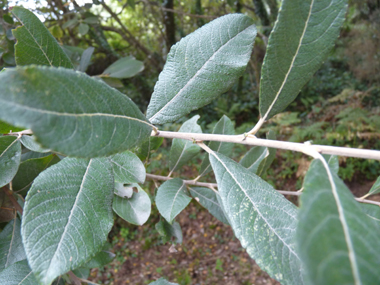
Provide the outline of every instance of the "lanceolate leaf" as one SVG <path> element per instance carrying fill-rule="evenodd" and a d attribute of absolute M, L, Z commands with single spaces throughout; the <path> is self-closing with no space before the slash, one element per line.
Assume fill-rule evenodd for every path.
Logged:
<path fill-rule="evenodd" d="M 94 47 L 89 47 L 83 52 L 81 57 L 79 66 L 78 67 L 78 71 L 85 72 L 90 64 L 92 55 L 95 49 Z"/>
<path fill-rule="evenodd" d="M 12 124 L 23 126 L 32 130 L 38 142 L 44 147 L 70 156 L 89 157 L 105 156 L 126 150 L 142 142 L 150 136 L 152 128 L 136 105 L 127 97 L 104 83 L 81 73 L 66 69 L 32 66 L 9 70 L 0 73 L 0 81 L 8 83 L 0 85 L 0 118 Z"/>
<path fill-rule="evenodd" d="M 169 167 L 172 172 L 180 168 L 188 162 L 192 158 L 199 153 L 200 147 L 192 142 L 192 141 L 180 139 L 173 139 L 172 146 L 170 150 L 169 161 Z M 202 133 L 201 127 L 197 124 L 197 120 L 198 120 L 200 116 L 196 115 L 184 123 L 179 130 L 179 132 Z"/>
<path fill-rule="evenodd" d="M 217 123 L 214 128 L 212 133 L 215 134 L 234 135 L 235 131 L 233 125 L 231 121 L 227 116 L 223 115 L 223 116 Z M 223 154 L 227 156 L 231 153 L 233 145 L 232 143 L 228 143 L 222 142 L 211 141 L 208 145 L 210 149 Z M 211 171 L 211 167 L 208 154 L 202 162 L 201 167 L 199 172 L 201 177 L 210 171 Z"/>
<path fill-rule="evenodd" d="M 229 223 L 225 216 L 224 212 L 221 205 L 220 205 L 218 200 L 216 196 L 220 194 L 215 193 L 212 189 L 203 187 L 191 187 L 190 186 L 189 191 L 194 198 L 204 207 L 216 218 L 222 222 L 228 225 L 229 225 Z"/>
<path fill-rule="evenodd" d="M 111 162 L 115 177 L 115 181 L 126 184 L 137 183 L 144 183 L 146 174 L 145 168 L 143 164 L 137 156 L 133 153 L 129 151 L 124 152 L 116 154 L 108 158 Z"/>
<path fill-rule="evenodd" d="M 13 264 L 4 270 L 0 272 L 0 284 L 5 285 L 34 285 L 38 284 L 38 283 L 35 277 L 28 264 L 27 260 L 23 260 Z"/>
<path fill-rule="evenodd" d="M 32 184 L 34 179 L 43 171 L 47 168 L 54 164 L 58 163 L 60 160 L 57 155 L 49 155 L 44 157 L 26 160 L 21 163 L 18 171 L 12 181 L 12 186 L 14 191 L 21 194 L 25 195 L 27 190 L 29 189 Z"/>
<path fill-rule="evenodd" d="M 21 145 L 19 141 L 16 137 L 12 136 L 4 136 L 0 138 L 0 187 L 4 186 L 10 182 L 16 174 L 19 167 L 21 156 Z"/>
<path fill-rule="evenodd" d="M 376 284 L 380 279 L 380 272 L 378 268 L 380 261 L 380 256 L 375 249 L 380 248 L 380 231 L 375 220 L 371 219 L 362 211 L 361 207 L 349 190 L 333 171 L 326 169 L 320 160 L 314 160 L 310 166 L 304 181 L 304 189 L 301 199 L 301 207 L 299 213 L 299 225 L 297 229 L 297 242 L 300 256 L 305 268 L 305 278 L 311 284 Z"/>
<path fill-rule="evenodd" d="M 40 152 L 45 153 L 50 151 L 50 150 L 42 148 L 35 140 L 34 137 L 30 136 L 29 136 L 23 135 L 20 140 L 23 145 L 30 150 L 36 152 Z"/>
<path fill-rule="evenodd" d="M 0 271 L 19 261 L 25 260 L 26 258 L 25 252 L 22 244 L 21 235 L 21 221 L 16 217 L 12 221 L 7 224 L 0 234 Z"/>
<path fill-rule="evenodd" d="M 240 162 L 241 165 L 256 174 L 260 164 L 268 155 L 269 157 L 269 151 L 267 147 L 257 146 L 249 150 L 245 155 Z"/>
<path fill-rule="evenodd" d="M 151 201 L 147 193 L 139 187 L 139 191 L 133 194 L 131 198 L 124 198 L 114 195 L 113 202 L 113 209 L 117 215 L 128 222 L 132 224 L 139 225 L 143 225 L 148 219 L 150 215 L 151 211 Z"/>
<path fill-rule="evenodd" d="M 143 62 L 137 60 L 130 56 L 128 57 L 122 58 L 116 61 L 103 72 L 104 75 L 115 78 L 129 78 L 134 76 L 140 72 L 144 70 L 144 66 Z"/>
<path fill-rule="evenodd" d="M 157 207 L 161 215 L 170 223 L 172 223 L 174 219 L 191 201 L 191 197 L 188 196 L 185 183 L 180 178 L 176 178 L 171 180 L 167 181 L 160 186 L 157 191 L 156 202 Z"/>
<path fill-rule="evenodd" d="M 89 160 L 85 159 L 66 158 L 59 163 L 51 167 L 39 175 L 35 180 L 26 198 L 22 227 L 22 234 L 23 242 L 29 263 L 34 273 L 41 284 L 49 284 L 58 276 L 78 267 L 96 255 L 101 249 L 113 224 L 112 202 L 114 187 L 112 169 L 110 163 L 106 158 Z"/>
<path fill-rule="evenodd" d="M 270 276 L 276 279 L 283 284 L 303 284 L 301 272 L 301 262 L 295 250 L 295 233 L 297 222 L 297 211 L 295 206 L 275 190 L 270 185 L 254 174 L 239 164 L 221 154 L 213 152 L 210 155 L 210 159 L 216 178 L 221 199 L 223 203 L 223 207 L 228 217 L 235 234 L 249 254 L 263 270 L 267 271 Z"/>
<path fill-rule="evenodd" d="M 74 68 L 70 60 L 55 39 L 48 30 L 33 13 L 28 10 L 21 7 L 13 7 L 12 13 L 22 25 L 14 30 L 13 33 L 18 42 L 15 46 L 15 56 L 17 65 L 28 65 L 33 64 L 55 66 L 57 67 Z"/>
<path fill-rule="evenodd" d="M 284 109 L 293 101 L 305 83 L 311 78 L 314 73 L 321 65 L 328 55 L 328 54 L 339 34 L 339 29 L 343 23 L 347 4 L 347 0 L 284 0 L 281 5 L 281 9 L 278 16 L 275 26 L 270 36 L 262 70 L 262 77 L 260 87 L 260 109 L 261 117 L 265 120 L 270 118 Z"/>
<path fill-rule="evenodd" d="M 147 112 L 147 116 L 153 124 L 161 124 L 175 121 L 188 113 L 209 103 L 215 98 L 230 88 L 243 73 L 250 58 L 254 40 L 256 35 L 256 29 L 251 18 L 241 14 L 231 14 L 219 18 L 205 25 L 183 39 L 170 49 L 164 69 L 161 73 L 155 87 Z"/>

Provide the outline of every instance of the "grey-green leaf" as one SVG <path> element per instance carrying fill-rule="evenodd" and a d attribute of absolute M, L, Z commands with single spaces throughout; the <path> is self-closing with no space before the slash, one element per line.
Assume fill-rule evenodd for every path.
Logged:
<path fill-rule="evenodd" d="M 95 49 L 94 47 L 89 47 L 82 53 L 79 66 L 78 69 L 78 71 L 85 72 L 90 64 L 92 55 Z"/>
<path fill-rule="evenodd" d="M 297 239 L 298 251 L 305 268 L 305 280 L 312 284 L 377 284 L 380 279 L 380 273 L 378 266 L 380 262 L 380 256 L 375 249 L 380 247 L 380 230 L 375 220 L 371 219 L 362 211 L 361 207 L 349 190 L 334 172 L 326 169 L 320 160 L 314 160 L 311 165 L 305 177 L 303 186 L 304 190 L 301 199 L 301 205 L 299 213 L 299 224 L 297 230 Z"/>
<path fill-rule="evenodd" d="M 151 201 L 147 193 L 143 189 L 139 189 L 138 193 L 133 193 L 132 198 L 123 198 L 114 194 L 113 203 L 113 209 L 117 215 L 128 222 L 132 224 L 139 225 L 143 225 L 148 219 L 150 215 L 151 211 Z"/>
<path fill-rule="evenodd" d="M 96 255 L 102 248 L 113 225 L 112 201 L 114 188 L 112 168 L 107 158 L 86 159 L 66 158 L 39 175 L 35 180 L 26 198 L 22 227 L 22 238 L 29 264 L 39 282 L 44 285 L 48 285 L 57 277 L 80 266 Z"/>
<path fill-rule="evenodd" d="M 148 284 L 152 285 L 178 285 L 178 283 L 172 283 L 163 278 L 161 278 L 157 280 Z"/>
<path fill-rule="evenodd" d="M 90 260 L 90 261 L 80 267 L 91 269 L 92 268 L 97 268 L 102 267 L 106 265 L 112 261 L 115 257 L 115 254 L 111 252 L 102 250 L 104 251 L 99 252 L 95 257 Z"/>
<path fill-rule="evenodd" d="M 277 21 L 269 38 L 268 45 L 262 69 L 260 88 L 260 110 L 261 116 L 265 121 L 285 109 L 295 98 L 303 86 L 312 76 L 322 64 L 328 55 L 335 41 L 339 35 L 339 29 L 343 23 L 347 5 L 347 0 L 283 0 Z"/>
<path fill-rule="evenodd" d="M 22 244 L 21 233 L 21 224 L 20 220 L 16 216 L 16 218 L 9 222 L 0 234 L 0 271 L 19 261 L 25 260 L 26 258 L 25 252 Z"/>
<path fill-rule="evenodd" d="M 144 70 L 144 66 L 143 62 L 137 60 L 130 56 L 126 57 L 118 60 L 108 67 L 103 73 L 105 75 L 114 78 L 129 78 L 134 76 L 140 72 Z"/>
<path fill-rule="evenodd" d="M 18 171 L 12 181 L 12 186 L 14 191 L 23 195 L 25 195 L 27 190 L 29 189 L 32 184 L 34 180 L 39 174 L 50 166 L 55 164 L 61 161 L 57 155 L 49 155 L 39 158 L 35 158 L 26 160 L 21 163 Z"/>
<path fill-rule="evenodd" d="M 367 216 L 369 218 L 373 220 L 377 225 L 380 229 L 380 208 L 378 205 L 374 205 L 363 203 L 360 204 L 362 210 Z"/>
<path fill-rule="evenodd" d="M 28 148 L 30 150 L 35 152 L 39 152 L 43 153 L 50 152 L 50 150 L 49 149 L 45 149 L 40 146 L 35 140 L 34 136 L 31 136 L 23 135 L 20 140 L 24 147 Z"/>
<path fill-rule="evenodd" d="M 253 173 L 234 161 L 224 155 L 213 152 L 210 155 L 210 159 L 216 178 L 221 199 L 223 203 L 223 207 L 228 217 L 235 234 L 249 254 L 263 270 L 267 271 L 270 276 L 276 279 L 283 284 L 303 284 L 302 275 L 301 263 L 295 248 L 295 233 L 297 222 L 297 208 L 280 194 L 270 185 Z"/>
<path fill-rule="evenodd" d="M 0 187 L 4 186 L 10 182 L 16 174 L 20 164 L 21 154 L 21 145 L 19 141 L 16 137 L 12 136 L 2 136 L 0 139 Z"/>
<path fill-rule="evenodd" d="M 184 38 L 170 49 L 164 68 L 160 75 L 147 110 L 147 116 L 153 124 L 161 124 L 175 121 L 188 113 L 209 103 L 221 94 L 229 89 L 244 72 L 251 55 L 253 44 L 256 34 L 256 29 L 251 18 L 242 14 L 229 14 L 212 21 Z"/>
<path fill-rule="evenodd" d="M 192 142 L 192 141 L 180 139 L 173 139 L 172 144 L 170 151 L 169 158 L 169 167 L 172 172 L 180 168 L 188 162 L 192 158 L 199 153 L 200 147 Z M 200 115 L 196 115 L 185 122 L 181 127 L 178 132 L 202 133 L 201 127 L 197 123 L 198 118 L 199 120 Z"/>
<path fill-rule="evenodd" d="M 269 155 L 264 158 L 259 165 L 258 170 L 257 168 L 256 174 L 261 177 L 263 176 L 274 160 L 276 156 L 276 149 L 274 148 L 268 148 L 269 154 Z M 267 134 L 267 139 L 271 140 L 275 140 L 276 138 L 276 137 L 273 131 L 269 131 Z"/>
<path fill-rule="evenodd" d="M 244 155 L 244 156 L 240 162 L 241 165 L 256 174 L 260 164 L 268 155 L 269 157 L 269 151 L 267 147 L 257 146 L 252 148 Z"/>
<path fill-rule="evenodd" d="M 43 67 L 31 66 L 4 71 L 0 73 L 0 81 L 8 84 L 0 84 L 0 118 L 12 124 L 32 129 L 37 141 L 44 147 L 68 155 L 88 158 L 109 155 L 129 149 L 146 140 L 150 135 L 152 127 L 138 108 L 128 97 L 98 80 L 92 78 L 82 73 L 71 70 L 51 67 Z"/>
<path fill-rule="evenodd" d="M 235 133 L 233 124 L 229 118 L 227 116 L 223 115 L 222 117 L 217 123 L 213 129 L 213 134 L 234 135 Z M 232 143 L 221 142 L 211 141 L 208 145 L 209 148 L 215 151 L 223 154 L 227 156 L 229 156 L 231 152 L 233 147 Z M 200 173 L 200 177 L 206 174 L 210 171 L 211 171 L 211 167 L 208 154 L 202 162 L 199 173 Z"/>
<path fill-rule="evenodd" d="M 130 185 L 124 185 L 123 183 L 115 182 L 115 195 L 116 195 L 122 198 L 131 198 L 133 194 L 133 187 Z"/>
<path fill-rule="evenodd" d="M 87 34 L 89 30 L 89 25 L 82 23 L 80 23 L 78 27 L 78 31 L 80 35 L 81 34 L 82 36 Z"/>
<path fill-rule="evenodd" d="M 339 170 L 339 161 L 338 156 L 334 155 L 322 155 L 328 164 L 328 165 L 330 169 L 331 170 L 337 174 Z"/>
<path fill-rule="evenodd" d="M 161 215 L 170 223 L 172 223 L 175 217 L 190 203 L 191 199 L 187 193 L 186 185 L 182 180 L 178 178 L 174 178 L 165 182 L 158 188 L 156 198 L 156 205 Z"/>
<path fill-rule="evenodd" d="M 376 194 L 380 193 L 380 176 L 379 176 L 369 191 L 365 196 L 365 197 Z"/>
<path fill-rule="evenodd" d="M 129 151 L 125 151 L 127 152 L 119 153 L 109 157 L 110 162 L 111 162 L 115 177 L 115 181 L 126 184 L 137 183 L 145 183 L 146 171 L 144 165 L 136 155 Z"/>
<path fill-rule="evenodd" d="M 174 242 L 180 244 L 182 243 L 183 239 L 182 230 L 179 223 L 175 221 L 171 224 L 170 224 L 164 219 L 160 219 L 160 220 L 155 226 L 155 227 L 158 232 L 162 237 L 163 241 L 164 244 L 169 241 L 174 237 L 175 238 Z"/>
<path fill-rule="evenodd" d="M 29 266 L 27 260 L 23 260 L 13 264 L 4 270 L 0 272 L 0 284 L 5 285 L 34 285 L 38 284 L 38 283 Z"/>
<path fill-rule="evenodd" d="M 228 225 L 229 225 L 229 223 L 225 216 L 224 212 L 221 205 L 220 205 L 218 200 L 216 196 L 220 194 L 215 193 L 212 189 L 204 187 L 190 187 L 189 190 L 190 194 L 204 207 L 216 218 L 220 221 Z"/>
<path fill-rule="evenodd" d="M 13 35 L 17 38 L 17 43 L 15 46 L 15 56 L 17 65 L 27 65 L 34 64 L 70 68 L 74 68 L 70 60 L 64 52 L 62 48 L 48 30 L 33 13 L 28 10 L 21 7 L 13 7 L 12 13 L 22 25 L 13 30 Z"/>

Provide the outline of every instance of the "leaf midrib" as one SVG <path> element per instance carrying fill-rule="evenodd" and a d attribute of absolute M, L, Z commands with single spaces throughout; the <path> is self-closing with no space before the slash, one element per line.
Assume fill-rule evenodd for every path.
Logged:
<path fill-rule="evenodd" d="M 189 79 L 187 83 L 179 90 L 175 96 L 153 115 L 150 119 L 151 121 L 165 109 L 169 106 L 168 105 L 172 103 L 176 98 L 180 96 L 183 91 L 197 78 L 199 74 L 208 63 L 213 60 L 216 55 L 217 53 L 218 55 L 219 50 L 223 48 L 228 44 L 236 37 L 252 26 L 253 25 L 250 25 L 241 31 L 231 38 L 224 44 L 217 49 L 213 54 L 202 66 L 193 76 L 193 77 Z"/>
<path fill-rule="evenodd" d="M 171 208 L 169 212 L 169 218 L 172 222 L 172 213 L 175 202 L 178 195 L 181 191 L 182 189 L 185 185 L 183 181 L 182 180 L 182 184 L 181 186 L 174 197 L 172 203 Z"/>

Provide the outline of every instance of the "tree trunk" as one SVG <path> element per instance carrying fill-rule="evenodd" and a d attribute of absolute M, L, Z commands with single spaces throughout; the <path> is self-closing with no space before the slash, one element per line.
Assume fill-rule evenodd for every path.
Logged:
<path fill-rule="evenodd" d="M 175 34 L 175 30 L 176 30 L 174 18 L 174 13 L 169 11 L 163 10 L 163 22 L 165 27 L 166 41 L 167 50 L 169 51 L 172 45 L 176 44 Z M 174 1 L 172 0 L 164 0 L 163 7 L 167 9 L 174 9 Z"/>

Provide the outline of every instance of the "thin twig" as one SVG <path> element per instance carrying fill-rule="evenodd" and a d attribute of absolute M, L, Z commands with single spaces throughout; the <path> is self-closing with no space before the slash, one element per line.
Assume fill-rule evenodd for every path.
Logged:
<path fill-rule="evenodd" d="M 200 182 L 192 180 L 184 180 L 184 184 L 191 185 L 202 186 L 210 188 L 216 188 L 219 186 L 215 183 L 210 183 Z M 165 176 L 149 174 L 145 174 L 147 179 L 156 180 L 160 180 L 165 181 L 173 179 L 173 178 Z M 295 191 L 277 190 L 277 192 L 284 195 L 301 196 L 303 192 L 299 191 Z M 380 202 L 369 200 L 358 198 L 355 197 L 355 200 L 362 203 L 373 204 L 379 206 L 380 206 Z"/>

